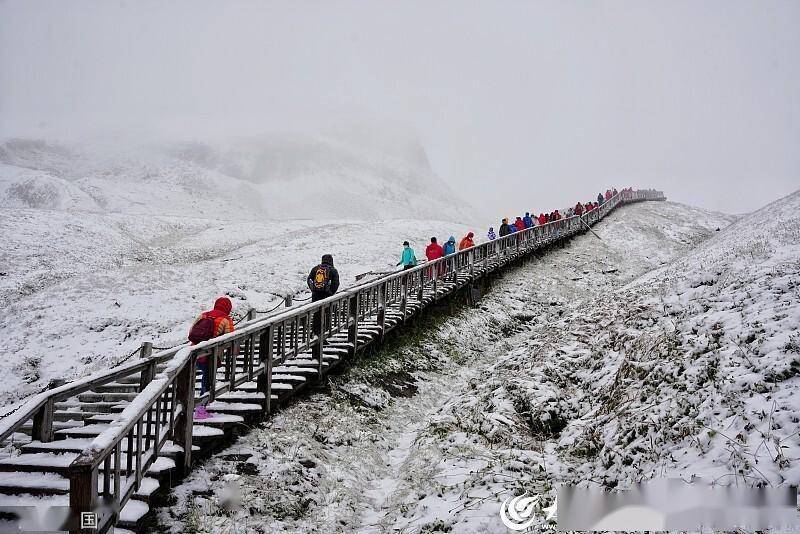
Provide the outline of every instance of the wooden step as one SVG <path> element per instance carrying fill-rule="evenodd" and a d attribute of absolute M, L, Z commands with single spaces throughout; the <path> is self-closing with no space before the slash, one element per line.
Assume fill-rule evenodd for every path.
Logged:
<path fill-rule="evenodd" d="M 54 473 L 28 472 L 2 472 L 0 475 L 0 493 L 7 495 L 22 494 L 36 495 L 40 496 L 49 495 L 65 495 L 69 493 L 69 480 L 64 476 Z"/>
<path fill-rule="evenodd" d="M 71 408 L 77 408 L 84 412 L 104 413 L 115 412 L 121 412 L 130 403 L 127 401 L 117 401 L 115 402 L 97 402 L 81 403 L 77 404 L 73 403 L 55 403 L 55 409 L 61 411 L 67 411 Z"/>
<path fill-rule="evenodd" d="M 251 413 L 263 413 L 263 407 L 261 404 L 234 402 L 224 402 L 215 400 L 214 402 L 208 404 L 206 407 L 208 411 L 223 414 L 241 415 Z"/>
<path fill-rule="evenodd" d="M 138 395 L 135 393 L 84 393 L 77 396 L 79 402 L 88 403 L 105 403 L 110 402 L 131 401 Z"/>
<path fill-rule="evenodd" d="M 115 382 L 95 387 L 91 392 L 98 393 L 138 393 L 139 389 L 139 384 L 138 380 L 136 382 L 126 383 Z"/>
<path fill-rule="evenodd" d="M 63 454 L 49 453 L 44 453 L 24 454 L 0 460 L 0 472 L 7 472 L 16 471 L 33 473 L 36 472 L 51 472 L 59 474 L 66 474 L 69 466 L 79 454 L 71 451 Z"/>

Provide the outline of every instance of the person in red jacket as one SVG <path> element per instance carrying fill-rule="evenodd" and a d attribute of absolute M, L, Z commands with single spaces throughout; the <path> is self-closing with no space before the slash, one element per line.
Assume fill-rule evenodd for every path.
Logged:
<path fill-rule="evenodd" d="M 607 190 L 605 194 L 605 200 L 610 200 L 612 198 L 612 194 L 610 190 Z"/>
<path fill-rule="evenodd" d="M 426 249 L 425 254 L 428 261 L 434 261 L 440 258 L 444 257 L 444 250 L 442 246 L 438 244 L 436 237 L 431 237 L 430 243 Z M 444 273 L 444 263 L 437 266 L 437 274 L 441 277 Z M 428 270 L 428 276 L 430 276 L 432 272 L 431 270 Z"/>
<path fill-rule="evenodd" d="M 548 221 L 546 216 L 544 213 L 540 213 L 539 217 L 538 218 L 539 225 L 545 225 Z"/>
<path fill-rule="evenodd" d="M 575 205 L 574 211 L 575 215 L 579 216 L 583 216 L 584 208 L 580 201 Z"/>
<path fill-rule="evenodd" d="M 189 333 L 189 339 L 192 345 L 229 333 L 234 331 L 234 323 L 230 316 L 232 309 L 232 303 L 228 297 L 220 297 L 215 301 L 214 309 L 201 313 L 194 322 Z M 208 369 L 207 355 L 203 354 L 197 358 L 197 367 L 200 371 L 201 375 L 200 395 L 204 394 L 208 386 L 208 373 L 216 371 Z M 194 419 L 206 419 L 213 415 L 206 411 L 205 406 L 201 404 L 195 408 Z"/>
<path fill-rule="evenodd" d="M 515 222 L 514 224 L 518 231 L 522 231 L 525 230 L 525 225 L 523 220 L 521 217 L 517 217 Z"/>

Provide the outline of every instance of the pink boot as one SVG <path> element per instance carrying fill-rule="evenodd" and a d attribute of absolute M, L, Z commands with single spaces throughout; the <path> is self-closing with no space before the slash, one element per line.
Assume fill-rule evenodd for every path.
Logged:
<path fill-rule="evenodd" d="M 194 420 L 203 420 L 211 418 L 214 414 L 209 413 L 203 405 L 195 407 L 194 416 Z"/>

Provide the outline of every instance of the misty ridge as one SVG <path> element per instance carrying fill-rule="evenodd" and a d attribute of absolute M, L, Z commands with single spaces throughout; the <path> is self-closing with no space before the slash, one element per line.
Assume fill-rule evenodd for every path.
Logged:
<path fill-rule="evenodd" d="M 201 140 L 101 141 L 52 141 L 12 138 L 0 144 L 0 202 L 3 207 L 145 213 L 172 215 L 214 215 L 223 218 L 343 218 L 359 220 L 384 220 L 390 218 L 435 218 L 458 221 L 471 218 L 471 209 L 431 168 L 426 151 L 410 127 L 361 123 L 317 133 L 297 131 Z"/>

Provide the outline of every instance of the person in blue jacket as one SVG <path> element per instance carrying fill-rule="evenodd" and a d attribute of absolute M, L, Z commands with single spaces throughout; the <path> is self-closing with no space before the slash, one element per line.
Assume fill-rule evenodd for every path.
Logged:
<path fill-rule="evenodd" d="M 443 247 L 445 256 L 453 254 L 456 252 L 456 241 L 454 236 L 450 236 L 450 237 Z"/>
<path fill-rule="evenodd" d="M 526 213 L 523 219 L 524 224 L 526 229 L 530 228 L 534 225 L 533 221 L 529 212 L 526 212 Z"/>
<path fill-rule="evenodd" d="M 518 231 L 518 230 L 515 225 L 511 224 L 512 225 L 509 225 L 510 234 L 512 234 Z"/>
<path fill-rule="evenodd" d="M 497 237 L 493 227 L 490 227 L 487 236 L 490 241 L 492 241 L 496 239 L 496 237 Z"/>
<path fill-rule="evenodd" d="M 405 241 L 403 244 L 404 248 L 402 253 L 400 262 L 397 263 L 397 267 L 398 266 L 402 265 L 404 270 L 411 269 L 417 265 L 417 260 L 415 254 L 408 241 Z"/>

